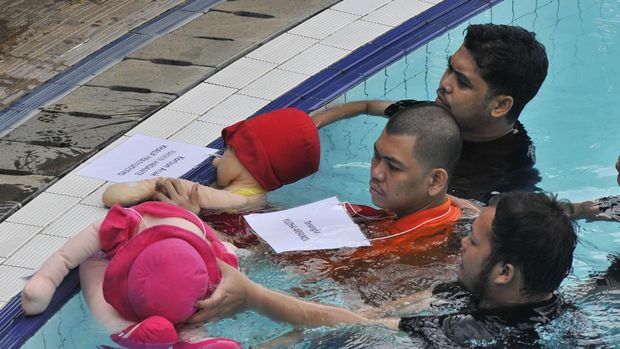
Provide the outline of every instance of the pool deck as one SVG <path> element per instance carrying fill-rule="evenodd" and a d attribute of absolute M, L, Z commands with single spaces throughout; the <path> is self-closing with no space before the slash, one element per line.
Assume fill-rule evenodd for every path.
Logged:
<path fill-rule="evenodd" d="M 248 117 L 286 92 L 375 38 L 440 2 L 408 0 L 287 1 L 285 6 L 278 0 L 219 2 L 181 26 L 152 40 L 100 74 L 76 86 L 65 96 L 40 107 L 34 115 L 0 139 L 5 153 L 1 161 L 2 197 L 6 213 L 0 228 L 0 308 L 21 292 L 24 282 L 23 277 L 32 274 L 49 255 L 90 222 L 104 216 L 107 211 L 99 199 L 108 182 L 74 175 L 77 169 L 136 133 L 205 146 L 217 138 L 223 127 Z"/>
<path fill-rule="evenodd" d="M 0 222 L 31 200 L 75 167 L 154 113 L 226 66 L 280 33 L 334 4 L 336 0 L 289 1 L 265 0 L 245 0 L 230 2 L 203 0 L 116 1 L 112 4 L 98 1 L 62 2 L 46 0 L 40 2 L 0 0 L 4 13 L 0 18 L 0 29 L 4 29 L 0 46 L 0 141 L 5 154 L 0 161 Z"/>

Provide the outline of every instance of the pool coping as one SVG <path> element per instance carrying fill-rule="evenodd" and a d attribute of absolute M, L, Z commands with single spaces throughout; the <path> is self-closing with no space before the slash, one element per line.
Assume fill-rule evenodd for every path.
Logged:
<path fill-rule="evenodd" d="M 468 19 L 502 1 L 500 0 L 444 0 L 423 12 L 357 49 L 332 65 L 316 74 L 271 102 L 254 114 L 255 115 L 274 109 L 291 106 L 307 111 L 317 109 L 339 96 L 364 79 Z M 0 348 L 18 348 L 24 343 L 75 294 L 79 291 L 79 281 L 76 267 L 64 280 L 57 290 L 49 307 L 39 316 L 25 317 L 21 309 L 21 293 L 12 298 L 0 311 Z M 209 159 L 182 177 L 204 183 L 214 180 L 215 173 Z M 219 138 L 207 145 L 218 149 L 223 146 L 223 141 Z"/>

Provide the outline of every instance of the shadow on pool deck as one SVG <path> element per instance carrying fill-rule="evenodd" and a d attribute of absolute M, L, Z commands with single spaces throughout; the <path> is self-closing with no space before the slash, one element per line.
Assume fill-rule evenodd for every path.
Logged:
<path fill-rule="evenodd" d="M 0 0 L 3 12 L 0 16 L 0 110 L 14 107 L 20 98 L 54 76 L 123 35 L 142 35 L 149 43 L 129 54 L 120 62 L 83 83 L 66 87 L 71 92 L 62 98 L 42 106 L 26 121 L 0 138 L 3 155 L 0 159 L 0 222 L 71 170 L 146 118 L 236 59 L 282 32 L 340 0 L 245 0 L 223 1 L 197 14 L 197 18 L 173 31 L 162 35 L 132 31 L 139 25 L 186 1 L 176 0 L 121 0 L 117 1 L 73 0 L 59 2 L 54 0 L 16 2 L 8 0 Z"/>

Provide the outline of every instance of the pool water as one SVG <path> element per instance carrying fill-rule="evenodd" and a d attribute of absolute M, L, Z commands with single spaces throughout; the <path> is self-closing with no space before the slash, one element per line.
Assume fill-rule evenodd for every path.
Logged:
<path fill-rule="evenodd" d="M 461 44 L 465 27 L 471 23 L 498 23 L 519 25 L 536 32 L 539 39 L 546 47 L 550 63 L 549 74 L 538 95 L 524 110 L 521 119 L 536 146 L 537 164 L 542 180 L 538 187 L 575 201 L 620 193 L 616 180 L 615 162 L 620 152 L 620 123 L 616 114 L 620 107 L 620 67 L 620 1 L 536 0 L 506 0 L 379 72 L 345 94 L 337 102 L 365 99 L 433 99 L 448 58 Z M 620 222 L 588 222 L 579 221 L 580 243 L 577 248 L 572 272 L 560 289 L 575 308 L 540 330 L 540 345 L 552 348 L 579 347 L 620 347 L 620 287 L 608 287 L 605 276 L 614 256 L 620 255 Z M 458 238 L 466 228 L 460 227 L 444 251 L 447 257 L 432 259 L 415 267 L 404 265 L 377 265 L 377 283 L 340 282 L 299 273 L 299 268 L 262 255 L 243 255 L 240 263 L 253 280 L 273 288 L 319 301 L 346 306 L 355 309 L 395 298 L 411 290 L 424 288 L 439 280 L 438 275 L 454 275 L 454 257 L 458 252 Z M 372 148 L 386 121 L 381 118 L 362 116 L 328 126 L 320 131 L 322 150 L 321 168 L 318 174 L 269 194 L 269 201 L 291 207 L 336 195 L 340 200 L 370 205 L 368 185 Z M 78 294 L 23 347 L 28 348 L 56 347 L 79 348 L 106 345 L 116 347 L 89 314 L 82 298 Z M 423 344 L 406 335 L 380 328 L 348 327 L 333 329 L 323 328 L 305 331 L 303 340 L 295 348 L 405 348 Z M 213 335 L 235 338 L 246 347 L 260 344 L 292 330 L 291 326 L 276 323 L 252 312 L 246 312 L 233 318 L 206 325 L 206 329 Z"/>

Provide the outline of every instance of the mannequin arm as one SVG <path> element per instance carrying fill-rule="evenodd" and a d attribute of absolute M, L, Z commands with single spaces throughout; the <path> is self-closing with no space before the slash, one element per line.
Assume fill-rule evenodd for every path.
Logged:
<path fill-rule="evenodd" d="M 161 188 L 154 197 L 159 201 L 173 203 L 197 214 L 204 210 L 220 210 L 237 209 L 242 210 L 252 208 L 252 201 L 259 201 L 264 200 L 264 195 L 249 197 L 224 190 L 189 182 L 177 179 L 167 179 L 159 182 Z"/>

